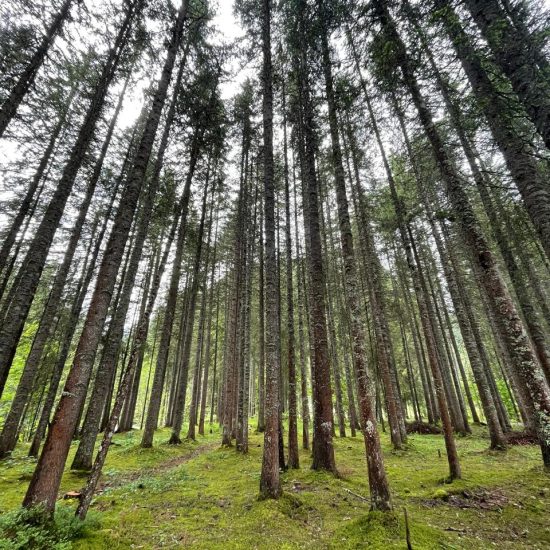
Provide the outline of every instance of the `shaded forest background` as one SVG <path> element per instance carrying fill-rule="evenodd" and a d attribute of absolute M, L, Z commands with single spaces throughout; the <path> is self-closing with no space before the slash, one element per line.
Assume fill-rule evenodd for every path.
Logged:
<path fill-rule="evenodd" d="M 535 0 L 454 0 L 349 2 L 345 0 L 236 0 L 233 22 L 218 15 L 228 11 L 205 0 L 187 0 L 174 4 L 152 0 L 24 2 L 8 0 L 0 8 L 0 455 L 11 492 L 14 472 L 25 472 L 25 495 L 17 488 L 8 507 L 17 526 L 50 525 L 69 471 L 84 473 L 84 486 L 75 491 L 77 524 L 105 489 L 104 467 L 114 438 L 147 464 L 160 445 L 183 457 L 193 441 L 209 442 L 199 449 L 213 458 L 213 442 L 256 460 L 255 494 L 266 500 L 289 499 L 288 471 L 309 468 L 337 480 L 360 463 L 364 488 L 346 490 L 382 517 L 394 517 L 402 488 L 394 470 L 418 465 L 415 449 L 447 462 L 444 482 L 465 491 L 462 480 L 494 469 L 496 479 L 525 475 L 539 495 L 550 464 L 550 75 L 547 6 Z M 475 464 L 468 452 L 487 450 L 494 464 Z M 17 529 L 3 535 L 14 542 L 21 534 Z M 537 545 L 546 536 L 537 524 Z M 158 475 L 167 468 L 159 454 Z M 226 466 L 238 477 L 238 462 Z"/>

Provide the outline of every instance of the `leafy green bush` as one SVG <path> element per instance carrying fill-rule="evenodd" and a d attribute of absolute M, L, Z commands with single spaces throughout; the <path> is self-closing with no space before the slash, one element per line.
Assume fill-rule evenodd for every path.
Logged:
<path fill-rule="evenodd" d="M 82 521 L 74 516 L 74 511 L 66 506 L 59 506 L 52 519 L 43 507 L 35 507 L 31 509 L 22 508 L 3 515 L 0 519 L 0 550 L 16 550 L 20 549 L 45 550 L 62 550 L 69 549 L 72 541 L 82 536 L 85 529 L 97 523 L 93 516 Z"/>

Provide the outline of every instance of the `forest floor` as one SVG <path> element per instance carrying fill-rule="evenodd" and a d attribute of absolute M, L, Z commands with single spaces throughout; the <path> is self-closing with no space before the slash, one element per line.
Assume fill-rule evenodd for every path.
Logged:
<path fill-rule="evenodd" d="M 141 449 L 139 431 L 116 436 L 107 460 L 100 491 L 94 501 L 89 515 L 90 521 L 71 546 L 78 549 L 159 548 L 289 549 L 294 548 L 406 548 L 404 508 L 408 511 L 411 544 L 414 549 L 550 548 L 550 474 L 543 471 L 538 446 L 513 446 L 505 453 L 487 451 L 488 442 L 484 428 L 475 427 L 474 435 L 456 439 L 464 475 L 462 480 L 445 485 L 447 470 L 443 439 L 438 435 L 410 435 L 407 451 L 392 451 L 387 435 L 383 435 L 385 460 L 396 512 L 389 514 L 369 514 L 368 487 L 362 437 L 335 438 L 336 457 L 340 478 L 310 470 L 311 459 L 308 452 L 300 451 L 301 469 L 287 471 L 282 476 L 284 495 L 279 501 L 258 501 L 258 491 L 263 437 L 251 432 L 249 455 L 238 455 L 233 448 L 221 448 L 219 434 L 215 433 L 178 446 L 167 446 L 168 430 L 157 431 L 154 449 Z M 24 445 L 8 460 L 0 463 L 0 515 L 19 507 L 36 461 L 26 457 Z M 59 496 L 83 486 L 86 476 L 66 470 Z M 58 508 L 75 507 L 74 500 L 60 500 Z M 10 548 L 10 542 L 0 540 L 0 548 Z"/>

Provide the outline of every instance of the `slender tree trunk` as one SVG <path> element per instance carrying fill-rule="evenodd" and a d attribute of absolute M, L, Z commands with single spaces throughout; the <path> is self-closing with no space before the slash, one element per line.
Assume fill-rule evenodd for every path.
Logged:
<path fill-rule="evenodd" d="M 211 361 L 211 339 L 213 314 L 214 292 L 217 255 L 218 233 L 218 214 L 216 211 L 216 225 L 214 239 L 214 243 L 211 273 L 209 285 L 208 310 L 208 321 L 206 331 L 206 339 L 204 359 L 204 371 L 200 402 L 199 429 L 199 435 L 205 435 L 204 427 L 206 414 L 207 396 L 209 377 L 209 373 Z M 212 381 L 212 393 L 214 390 L 214 384 Z M 216 330 L 217 328 L 217 318 L 216 320 Z"/>
<path fill-rule="evenodd" d="M 183 424 L 183 419 L 188 379 L 189 361 L 191 349 L 191 343 L 195 318 L 196 303 L 200 278 L 200 269 L 202 261 L 202 253 L 207 200 L 209 188 L 209 168 L 208 168 L 204 187 L 201 212 L 201 216 L 197 233 L 197 243 L 195 255 L 190 293 L 190 300 L 188 308 L 183 347 L 182 359 L 180 367 L 180 378 L 176 389 L 174 415 L 171 435 L 169 441 L 170 444 L 181 444 L 181 438 L 180 437 Z"/>
<path fill-rule="evenodd" d="M 278 352 L 280 336 L 278 330 L 278 293 L 276 275 L 275 220 L 275 193 L 273 147 L 273 109 L 271 35 L 271 18 L 272 4 L 271 0 L 262 0 L 261 30 L 262 40 L 262 97 L 264 186 L 265 253 L 265 304 L 266 322 L 265 345 L 266 358 L 265 375 L 265 401 L 264 405 L 265 425 L 264 443 L 260 484 L 260 495 L 264 498 L 278 498 L 281 493 L 279 474 L 279 447 L 278 443 L 279 425 L 279 386 L 280 366 Z"/>
<path fill-rule="evenodd" d="M 297 289 L 298 301 L 297 305 L 298 309 L 298 332 L 300 364 L 301 413 L 302 419 L 302 445 L 305 450 L 309 449 L 309 426 L 310 420 L 308 390 L 308 382 L 306 362 L 306 355 L 304 342 L 305 338 L 304 332 L 303 309 L 303 294 L 305 291 L 305 277 L 303 277 L 303 266 L 300 257 L 300 245 L 298 227 L 298 208 L 296 188 L 296 179 L 294 175 L 293 179 L 294 209 L 294 220 L 297 263 Z M 294 162 L 293 164 L 293 175 L 294 173 Z"/>
<path fill-rule="evenodd" d="M 265 362 L 266 358 L 265 349 L 265 294 L 264 283 L 265 279 L 264 260 L 264 238 L 263 219 L 264 215 L 263 200 L 260 209 L 259 232 L 259 246 L 258 301 L 258 314 L 259 320 L 258 324 L 259 340 L 259 354 L 258 385 L 258 424 L 257 431 L 261 433 L 265 431 Z"/>
<path fill-rule="evenodd" d="M 343 403 L 343 396 L 341 378 L 341 364 L 339 357 L 338 341 L 335 328 L 335 318 L 334 311 L 335 309 L 332 297 L 339 291 L 337 278 L 335 274 L 336 268 L 332 260 L 336 255 L 333 240 L 331 235 L 330 242 L 327 238 L 327 234 L 332 231 L 332 222 L 325 192 L 325 196 L 320 197 L 321 206 L 320 213 L 321 230 L 322 238 L 325 253 L 325 271 L 327 275 L 326 289 L 327 319 L 332 372 L 334 383 L 334 392 L 336 400 L 336 414 L 338 421 L 338 425 L 339 437 L 346 437 L 345 424 L 345 415 Z M 335 430 L 333 426 L 333 436 Z"/>
<path fill-rule="evenodd" d="M 206 250 L 204 262 L 204 277 L 202 283 L 202 293 L 199 322 L 196 349 L 195 368 L 192 391 L 192 398 L 189 413 L 189 424 L 188 428 L 187 439 L 196 440 L 196 432 L 195 427 L 197 423 L 197 418 L 202 395 L 201 382 L 203 376 L 202 371 L 202 364 L 205 363 L 205 369 L 209 358 L 204 348 L 205 325 L 207 314 L 207 307 L 209 306 L 207 284 L 207 277 L 210 259 L 211 235 L 212 233 L 214 201 L 216 188 L 215 183 L 212 186 L 212 193 L 209 211 L 208 230 L 206 242 Z M 212 274 L 214 273 L 214 268 L 215 258 L 213 259 Z M 204 377 L 207 381 L 207 372 L 205 372 Z"/>
<path fill-rule="evenodd" d="M 329 120 L 332 149 L 332 157 L 338 209 L 338 214 L 344 270 L 345 293 L 350 314 L 353 359 L 358 383 L 361 416 L 368 468 L 371 503 L 371 508 L 375 510 L 391 510 L 390 490 L 385 471 L 381 446 L 377 429 L 374 405 L 374 387 L 365 360 L 365 333 L 360 305 L 357 297 L 356 261 L 349 212 L 341 150 L 333 85 L 333 80 L 327 29 L 321 28 L 322 61 L 329 112 Z M 323 1 L 319 0 L 321 26 L 326 20 L 325 7 Z"/>
<path fill-rule="evenodd" d="M 130 391 L 125 401 L 117 432 L 122 432 L 131 430 L 133 426 L 133 422 L 139 389 L 141 374 L 143 366 L 145 350 L 145 346 L 142 346 L 139 354 L 135 371 L 132 379 Z M 164 226 L 160 236 L 153 244 L 152 255 L 144 286 L 145 289 L 140 310 L 140 315 L 138 323 L 142 323 L 153 291 L 158 292 L 152 285 L 156 275 L 161 267 L 161 262 L 164 257 L 161 245 L 164 237 Z M 135 345 L 135 340 L 137 339 L 140 325 L 138 324 L 134 341 L 132 345 Z M 145 342 L 147 338 L 149 327 L 149 319 L 147 322 Z M 175 232 L 176 227 L 175 222 L 176 216 L 174 216 L 172 226 Z M 171 247 L 173 236 L 165 246 Z M 155 339 L 154 338 L 152 354 L 154 354 Z"/>
<path fill-rule="evenodd" d="M 0 332 L 0 394 L 2 393 L 12 362 L 20 335 L 22 331 L 43 270 L 50 247 L 78 172 L 91 142 L 104 105 L 109 85 L 113 79 L 122 53 L 129 39 L 134 21 L 141 9 L 142 0 L 137 0 L 129 6 L 114 43 L 108 54 L 85 117 L 58 184 L 32 240 L 22 265 L 21 279 L 17 288 L 17 293 L 10 305 Z"/>
<path fill-rule="evenodd" d="M 523 325 L 500 273 L 497 265 L 466 194 L 463 188 L 463 184 L 457 173 L 419 88 L 403 43 L 390 16 L 385 2 L 378 7 L 377 13 L 388 36 L 392 41 L 396 49 L 396 58 L 401 68 L 403 78 L 417 110 L 421 123 L 431 145 L 436 163 L 457 216 L 464 238 L 470 249 L 480 273 L 481 281 L 497 317 L 500 330 L 515 365 L 528 387 L 535 407 L 535 423 L 545 465 L 550 466 L 550 390 L 541 375 L 541 371 L 524 330 Z"/>
<path fill-rule="evenodd" d="M 252 286 L 252 273 L 255 249 L 256 231 L 256 209 L 259 185 L 256 181 L 256 189 L 254 201 L 254 212 L 251 217 L 249 205 L 246 210 L 246 224 L 249 229 L 247 233 L 246 246 L 247 250 L 246 255 L 246 261 L 245 282 L 243 292 L 243 331 L 242 338 L 243 342 L 242 349 L 242 395 L 239 398 L 238 432 L 236 450 L 244 454 L 248 453 L 248 435 L 250 392 L 250 366 L 251 362 L 250 351 L 250 330 L 251 308 Z M 256 180 L 251 177 L 251 182 Z"/>
<path fill-rule="evenodd" d="M 75 355 L 75 359 L 70 371 L 39 461 L 23 502 L 25 507 L 31 507 L 42 503 L 49 512 L 53 512 L 56 498 L 71 440 L 78 418 L 78 413 L 84 400 L 93 364 L 93 360 L 107 313 L 118 270 L 122 259 L 125 243 L 129 233 L 161 115 L 183 31 L 183 26 L 187 10 L 187 1 L 183 0 L 167 49 L 167 55 L 144 131 L 124 191 L 115 219 L 107 248 L 100 267 L 89 310 Z"/>
<path fill-rule="evenodd" d="M 18 107 L 33 84 L 38 72 L 45 60 L 52 44 L 68 17 L 73 0 L 65 0 L 60 9 L 55 15 L 39 45 L 21 74 L 10 91 L 0 109 L 0 138 L 2 137 L 10 121 L 16 114 Z"/>
<path fill-rule="evenodd" d="M 285 212 L 285 233 L 286 267 L 287 321 L 287 352 L 289 417 L 288 446 L 288 468 L 294 469 L 299 467 L 297 416 L 297 395 L 295 339 L 294 299 L 293 280 L 292 236 L 290 205 L 290 184 L 288 160 L 286 97 L 285 81 L 283 79 L 282 87 L 283 135 Z"/>
<path fill-rule="evenodd" d="M 390 428 L 392 442 L 395 448 L 401 448 L 404 442 L 400 425 L 400 419 L 397 389 L 392 376 L 391 355 L 391 343 L 387 318 L 387 306 L 383 287 L 382 270 L 376 249 L 370 222 L 367 213 L 371 209 L 360 183 L 358 162 L 355 139 L 348 124 L 347 132 L 352 161 L 355 183 L 354 187 L 357 197 L 357 211 L 360 222 L 359 226 L 362 233 L 363 254 L 369 287 L 376 339 L 377 360 L 384 388 L 386 406 Z"/>
<path fill-rule="evenodd" d="M 494 402 L 492 398 L 487 378 L 472 327 L 472 323 L 477 322 L 470 307 L 470 315 L 467 315 L 460 291 L 460 286 L 462 282 L 462 274 L 457 272 L 450 259 L 452 252 L 446 248 L 430 213 L 429 215 L 430 222 L 445 274 L 449 290 L 464 343 L 477 386 L 479 396 L 488 426 L 491 439 L 491 447 L 497 449 L 504 449 L 506 445 L 504 436 L 498 418 Z"/>
<path fill-rule="evenodd" d="M 145 425 L 141 442 L 141 446 L 145 448 L 152 447 L 154 432 L 157 427 L 165 378 L 170 345 L 177 301 L 178 289 L 180 280 L 184 248 L 184 244 L 187 231 L 187 218 L 189 206 L 191 184 L 199 155 L 199 148 L 198 129 L 195 129 L 190 155 L 190 160 L 183 193 L 178 207 L 179 221 L 174 259 L 165 309 L 160 341 L 156 361 L 156 367 L 151 390 Z"/>

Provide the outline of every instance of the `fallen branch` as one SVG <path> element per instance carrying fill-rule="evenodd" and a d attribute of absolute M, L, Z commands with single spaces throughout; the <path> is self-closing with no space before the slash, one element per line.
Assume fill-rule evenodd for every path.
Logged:
<path fill-rule="evenodd" d="M 370 503 L 370 499 L 367 498 L 350 490 L 346 488 L 344 488 L 345 491 L 354 496 L 366 502 Z"/>

